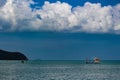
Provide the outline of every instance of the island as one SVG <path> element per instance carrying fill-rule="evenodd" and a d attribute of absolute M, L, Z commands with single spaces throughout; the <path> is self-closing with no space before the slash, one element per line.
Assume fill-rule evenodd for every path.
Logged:
<path fill-rule="evenodd" d="M 11 52 L 3 50 L 0 50 L 0 60 L 28 60 L 28 58 L 23 54 L 19 52 Z"/>

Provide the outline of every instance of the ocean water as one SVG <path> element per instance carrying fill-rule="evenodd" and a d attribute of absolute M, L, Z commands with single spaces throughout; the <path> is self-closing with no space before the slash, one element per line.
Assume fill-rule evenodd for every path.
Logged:
<path fill-rule="evenodd" d="M 85 64 L 84 61 L 43 61 L 37 60 L 35 61 L 28 61 L 24 63 L 21 63 L 21 61 L 0 61 L 0 80 L 120 80 L 120 61 L 102 61 L 102 63 L 100 64 Z"/>

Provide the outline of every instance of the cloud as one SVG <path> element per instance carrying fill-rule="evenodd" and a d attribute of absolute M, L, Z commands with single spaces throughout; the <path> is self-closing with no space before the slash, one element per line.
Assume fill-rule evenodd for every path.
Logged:
<path fill-rule="evenodd" d="M 1 8 L 0 6 L 0 31 L 22 31 L 26 30 L 31 31 L 39 31 L 43 30 L 52 31 L 58 31 L 79 32 L 87 32 L 94 33 L 98 32 L 103 33 L 119 33 L 120 31 L 120 4 L 118 4 L 115 6 L 101 6 L 101 4 L 99 3 L 93 3 L 87 2 L 82 6 L 73 7 L 67 3 L 58 1 L 54 3 L 51 3 L 47 1 L 45 1 L 44 5 L 40 7 L 32 8 L 30 6 L 32 3 L 33 5 L 37 3 L 35 3 L 31 0 L 7 0 L 5 6 L 4 4 Z"/>
<path fill-rule="evenodd" d="M 114 6 L 112 10 L 113 15 L 112 13 L 113 16 L 113 20 L 114 26 L 113 25 L 114 30 L 115 30 L 119 31 L 120 29 L 120 4 L 119 4 L 115 6 Z"/>

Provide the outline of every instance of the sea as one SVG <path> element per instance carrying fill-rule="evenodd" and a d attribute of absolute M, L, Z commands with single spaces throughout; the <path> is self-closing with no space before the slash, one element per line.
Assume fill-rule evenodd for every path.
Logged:
<path fill-rule="evenodd" d="M 9 61 L 5 60 L 7 61 L 0 61 L 0 80 L 120 80 L 120 60 L 105 60 L 100 62 L 102 63 L 98 64 L 85 64 L 85 61 L 81 60 L 32 60 L 26 61 L 23 63 L 20 62 L 22 61 Z"/>

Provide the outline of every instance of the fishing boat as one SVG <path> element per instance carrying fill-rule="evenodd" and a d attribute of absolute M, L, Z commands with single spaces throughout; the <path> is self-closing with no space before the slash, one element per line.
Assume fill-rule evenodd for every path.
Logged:
<path fill-rule="evenodd" d="M 86 58 L 86 64 L 100 64 L 100 59 L 96 57 L 92 60 L 88 60 L 90 59 Z"/>
<path fill-rule="evenodd" d="M 100 63 L 100 59 L 96 57 L 94 59 L 94 64 L 99 64 Z"/>

